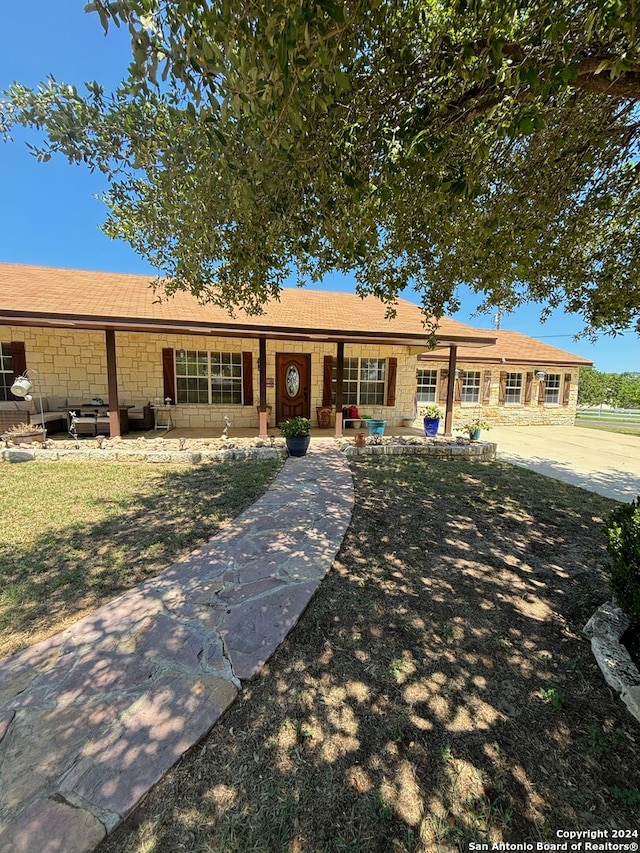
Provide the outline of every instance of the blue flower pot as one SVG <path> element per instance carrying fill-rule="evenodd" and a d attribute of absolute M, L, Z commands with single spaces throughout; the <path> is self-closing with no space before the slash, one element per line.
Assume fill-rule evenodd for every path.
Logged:
<path fill-rule="evenodd" d="M 480 438 L 481 430 L 477 428 L 470 436 L 470 440 L 473 441 L 478 441 Z"/>
<path fill-rule="evenodd" d="M 301 457 L 306 454 L 310 441 L 310 435 L 304 436 L 292 436 L 285 439 L 288 452 L 290 456 Z"/>
<path fill-rule="evenodd" d="M 436 436 L 439 428 L 440 418 L 433 418 L 425 417 L 423 420 L 424 428 L 424 432 L 425 436 L 431 437 Z"/>
<path fill-rule="evenodd" d="M 375 435 L 383 436 L 386 423 L 386 420 L 366 419 L 367 429 L 368 436 Z"/>

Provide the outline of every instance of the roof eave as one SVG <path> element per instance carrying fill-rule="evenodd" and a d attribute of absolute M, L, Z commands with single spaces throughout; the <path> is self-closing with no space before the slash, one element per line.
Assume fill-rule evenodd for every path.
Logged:
<path fill-rule="evenodd" d="M 302 328 L 294 329 L 266 325 L 262 328 L 252 324 L 234 323 L 214 323 L 168 320 L 155 320 L 114 316 L 98 318 L 94 316 L 22 311 L 2 311 L 0 315 L 0 324 L 102 330 L 154 333 L 154 332 L 252 338 L 266 338 L 286 340 L 300 340 L 388 345 L 395 344 L 423 349 L 428 346 L 428 334 L 418 335 L 409 332 L 377 332 L 314 328 Z M 436 346 L 448 346 L 452 344 L 487 345 L 495 344 L 495 338 L 455 335 L 438 335 Z"/>
<path fill-rule="evenodd" d="M 592 366 L 594 362 L 581 358 L 576 359 L 569 358 L 563 359 L 555 358 L 549 358 L 542 356 L 534 359 L 521 357 L 481 356 L 477 355 L 466 355 L 458 353 L 457 363 L 478 363 L 510 365 L 522 365 L 535 367 L 541 365 L 548 365 L 560 367 L 565 366 L 583 366 L 585 367 Z M 418 361 L 426 361 L 441 360 L 431 352 L 425 352 L 418 355 Z"/>

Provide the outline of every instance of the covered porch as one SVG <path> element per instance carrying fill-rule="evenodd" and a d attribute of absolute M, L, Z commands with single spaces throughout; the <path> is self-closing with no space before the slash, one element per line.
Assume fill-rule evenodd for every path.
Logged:
<path fill-rule="evenodd" d="M 449 363 L 444 434 L 451 435 L 457 349 L 463 345 L 486 346 L 495 342 L 495 336 L 443 317 L 433 338 L 429 335 L 419 306 L 399 299 L 392 317 L 378 299 L 350 294 L 284 288 L 280 299 L 265 306 L 263 314 L 231 316 L 219 306 L 201 303 L 184 291 L 158 301 L 144 276 L 0 265 L 0 320 L 10 344 L 15 376 L 31 368 L 38 371 L 44 396 L 85 401 L 103 398 L 106 410 L 100 430 L 111 437 L 128 436 L 121 419 L 129 406 L 152 405 L 156 411 L 168 408 L 173 428 L 166 434 L 219 437 L 229 420 L 229 436 L 279 436 L 278 423 L 299 415 L 311 419 L 313 435 L 350 435 L 349 424 L 343 422 L 343 407 L 356 403 L 360 413 L 385 422 L 385 435 L 402 434 L 406 421 L 415 416 L 417 356 L 427 349 L 442 350 Z M 329 430 L 316 424 L 317 409 L 330 411 Z"/>

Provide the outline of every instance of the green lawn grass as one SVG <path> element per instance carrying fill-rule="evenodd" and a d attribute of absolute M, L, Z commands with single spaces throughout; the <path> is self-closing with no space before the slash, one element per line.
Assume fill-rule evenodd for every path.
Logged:
<path fill-rule="evenodd" d="M 5 523 L 0 529 L 0 658 L 57 631 L 73 620 L 156 573 L 215 534 L 225 524 L 262 494 L 279 466 L 279 461 L 266 460 L 209 465 L 159 467 L 143 463 L 122 464 L 30 463 L 3 466 L 0 481 L 0 505 Z"/>
<path fill-rule="evenodd" d="M 596 422 L 578 419 L 575 422 L 575 426 L 585 428 L 627 435 L 631 435 L 640 436 L 640 424 L 636 426 L 620 426 L 614 421 L 600 421 Z"/>

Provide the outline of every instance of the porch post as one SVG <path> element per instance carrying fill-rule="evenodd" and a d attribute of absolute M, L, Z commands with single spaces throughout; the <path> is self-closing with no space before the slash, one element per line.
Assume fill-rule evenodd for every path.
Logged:
<path fill-rule="evenodd" d="M 266 397 L 266 375 L 267 371 L 266 358 L 266 338 L 260 338 L 259 341 L 259 437 L 268 437 L 268 421 Z"/>
<path fill-rule="evenodd" d="M 117 379 L 116 348 L 115 341 L 115 330 L 106 328 L 105 334 L 107 369 L 108 392 L 110 435 L 111 438 L 118 437 L 121 435 Z"/>
<path fill-rule="evenodd" d="M 342 436 L 342 410 L 343 388 L 344 364 L 344 342 L 337 342 L 337 353 L 336 368 L 337 374 L 336 391 L 335 435 L 338 438 Z"/>
<path fill-rule="evenodd" d="M 453 403 L 454 401 L 455 375 L 457 352 L 457 347 L 453 345 L 450 346 L 448 373 L 445 419 L 445 424 L 444 435 L 449 438 L 452 434 Z"/>

